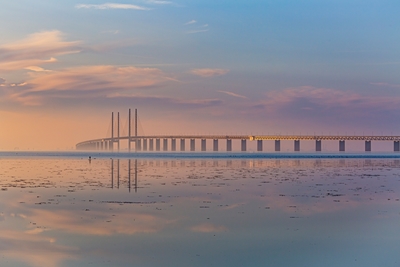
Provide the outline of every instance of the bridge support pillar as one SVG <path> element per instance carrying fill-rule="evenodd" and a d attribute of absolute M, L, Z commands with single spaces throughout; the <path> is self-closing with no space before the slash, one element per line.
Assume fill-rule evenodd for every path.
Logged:
<path fill-rule="evenodd" d="M 340 140 L 339 143 L 339 150 L 340 152 L 344 152 L 345 150 L 345 141 L 344 140 Z"/>
<path fill-rule="evenodd" d="M 185 139 L 181 139 L 180 142 L 180 151 L 185 151 Z"/>
<path fill-rule="evenodd" d="M 280 152 L 281 151 L 280 140 L 275 140 L 275 152 Z"/>
<path fill-rule="evenodd" d="M 400 150 L 400 141 L 394 141 L 394 150 L 395 152 L 399 152 Z"/>
<path fill-rule="evenodd" d="M 213 142 L 213 151 L 216 152 L 218 151 L 218 139 L 214 139 Z"/>
<path fill-rule="evenodd" d="M 193 151 L 191 152 L 195 151 L 195 139 L 190 139 L 190 151 Z"/>
<path fill-rule="evenodd" d="M 263 150 L 263 141 L 261 140 L 257 140 L 257 150 L 258 152 L 262 152 Z"/>
<path fill-rule="evenodd" d="M 231 139 L 227 139 L 227 144 L 226 151 L 230 151 L 228 152 L 232 151 L 232 140 Z"/>
<path fill-rule="evenodd" d="M 148 147 L 147 146 L 147 139 L 143 139 L 143 151 L 147 151 Z"/>
<path fill-rule="evenodd" d="M 168 139 L 164 138 L 166 139 L 163 139 L 163 151 L 168 151 Z"/>
<path fill-rule="evenodd" d="M 318 152 L 321 152 L 322 150 L 322 141 L 320 140 L 316 140 L 316 149 L 314 149 Z"/>
<path fill-rule="evenodd" d="M 371 142 L 372 141 L 369 140 L 365 141 L 365 150 L 366 152 L 370 152 L 371 150 Z"/>
<path fill-rule="evenodd" d="M 294 140 L 294 151 L 299 152 L 300 150 L 300 140 Z"/>
<path fill-rule="evenodd" d="M 136 139 L 135 143 L 136 151 L 141 151 L 142 149 L 142 140 L 140 139 Z"/>
<path fill-rule="evenodd" d="M 201 139 L 201 151 L 206 151 L 206 139 Z"/>
<path fill-rule="evenodd" d="M 176 151 L 176 139 L 171 139 L 171 151 Z"/>
<path fill-rule="evenodd" d="M 241 142 L 241 151 L 244 152 L 247 150 L 247 141 L 246 143 L 247 140 L 246 139 L 242 139 Z"/>
<path fill-rule="evenodd" d="M 160 151 L 160 139 L 156 139 L 156 151 Z"/>
<path fill-rule="evenodd" d="M 149 139 L 149 151 L 154 151 L 154 139 Z"/>

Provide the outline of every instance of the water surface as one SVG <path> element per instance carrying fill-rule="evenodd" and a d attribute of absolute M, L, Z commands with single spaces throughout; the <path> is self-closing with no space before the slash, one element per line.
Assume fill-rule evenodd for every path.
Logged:
<path fill-rule="evenodd" d="M 163 158 L 95 157 L 90 161 L 85 157 L 51 157 L 15 156 L 0 158 L 0 266 L 296 266 L 400 266 L 398 247 L 400 240 L 400 163 L 398 159 L 371 158 L 324 159 L 250 158 Z"/>

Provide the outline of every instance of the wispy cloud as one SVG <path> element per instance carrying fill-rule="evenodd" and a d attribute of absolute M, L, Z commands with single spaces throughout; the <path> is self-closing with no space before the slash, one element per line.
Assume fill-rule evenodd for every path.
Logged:
<path fill-rule="evenodd" d="M 70 106 L 72 102 L 74 106 L 86 106 L 88 101 L 94 106 L 102 106 L 106 105 L 115 106 L 128 106 L 133 104 L 144 105 L 153 105 L 158 107 L 187 109 L 208 107 L 221 105 L 223 102 L 218 99 L 187 99 L 165 96 L 152 95 L 151 91 L 142 89 L 159 88 L 165 86 L 169 83 L 176 81 L 158 68 L 141 68 L 130 66 L 126 67 L 106 66 L 86 66 L 84 67 L 77 67 L 54 71 L 47 71 L 39 69 L 34 69 L 29 73 L 30 79 L 25 83 L 13 85 L 7 84 L 4 80 L 4 87 L 0 90 L 1 100 L 20 106 L 45 106 L 49 105 Z"/>
<path fill-rule="evenodd" d="M 206 68 L 203 68 L 199 69 L 194 69 L 190 71 L 190 73 L 199 76 L 204 77 L 208 77 L 219 76 L 227 74 L 229 71 L 230 70 L 222 69 L 216 69 Z"/>
<path fill-rule="evenodd" d="M 352 92 L 326 88 L 320 88 L 309 86 L 301 86 L 303 87 L 290 88 L 283 90 L 275 91 L 271 91 L 266 94 L 266 98 L 258 103 L 253 105 L 253 109 L 247 110 L 255 117 L 267 114 L 275 114 L 275 119 L 280 121 L 284 120 L 296 123 L 301 122 L 302 124 L 317 125 L 326 127 L 341 127 L 345 126 L 349 129 L 359 129 L 363 127 L 378 127 L 380 125 L 388 125 L 392 118 L 400 115 L 400 97 L 384 96 L 373 96 L 363 95 Z"/>
<path fill-rule="evenodd" d="M 46 99 L 59 97 L 64 98 L 79 98 L 94 97 L 120 91 L 142 88 L 149 88 L 158 86 L 165 82 L 169 81 L 161 70 L 154 68 L 139 68 L 131 66 L 127 67 L 105 66 L 86 66 L 84 67 L 77 67 L 48 72 L 44 72 L 39 69 L 32 69 L 35 71 L 29 73 L 30 77 L 27 81 L 26 85 L 15 93 L 10 95 L 10 99 L 25 105 L 41 105 Z"/>
<path fill-rule="evenodd" d="M 90 8 L 103 10 L 110 9 L 120 9 L 143 10 L 150 10 L 149 8 L 141 6 L 129 4 L 113 3 L 106 3 L 102 4 L 77 4 L 75 7 L 78 9 L 92 9 Z"/>
<path fill-rule="evenodd" d="M 174 3 L 170 1 L 156 0 L 146 0 L 146 3 L 150 4 L 161 5 L 170 5 L 174 4 Z"/>
<path fill-rule="evenodd" d="M 197 23 L 197 21 L 196 20 L 192 20 L 186 23 L 185 24 L 185 25 L 189 25 Z"/>
<path fill-rule="evenodd" d="M 369 83 L 372 85 L 380 86 L 384 87 L 399 88 L 400 88 L 400 84 L 393 84 L 382 82 L 378 82 L 380 83 Z"/>
<path fill-rule="evenodd" d="M 330 110 L 335 109 L 339 110 L 343 108 L 352 109 L 368 110 L 368 108 L 378 108 L 391 109 L 396 108 L 394 104 L 396 103 L 400 103 L 400 98 L 365 96 L 355 93 L 332 89 L 326 88 L 318 88 L 310 86 L 301 86 L 303 87 L 290 88 L 280 91 L 272 91 L 267 94 L 266 106 L 274 107 L 279 107 L 290 106 L 294 108 L 306 110 Z"/>
<path fill-rule="evenodd" d="M 239 98 L 248 99 L 247 97 L 242 95 L 238 94 L 228 91 L 217 91 L 221 93 L 222 93 L 235 97 Z"/>
<path fill-rule="evenodd" d="M 194 25 L 198 23 L 197 22 L 196 20 L 192 20 L 190 21 L 185 23 L 185 25 L 192 25 L 187 27 L 191 27 L 192 29 L 185 32 L 187 34 L 192 34 L 201 33 L 209 31 L 209 26 L 208 24 L 204 24 L 200 26 Z"/>
<path fill-rule="evenodd" d="M 80 42 L 68 42 L 63 40 L 63 34 L 59 31 L 46 31 L 44 32 L 35 33 L 22 40 L 0 46 L 0 71 L 11 71 L 18 70 L 33 66 L 38 66 L 44 64 L 52 63 L 57 61 L 55 56 L 80 52 L 82 48 L 78 46 Z"/>

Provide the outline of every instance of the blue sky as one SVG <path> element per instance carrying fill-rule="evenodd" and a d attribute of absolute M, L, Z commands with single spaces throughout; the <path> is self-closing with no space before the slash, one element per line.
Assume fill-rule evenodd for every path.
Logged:
<path fill-rule="evenodd" d="M 111 111 L 125 112 L 129 108 L 138 108 L 147 133 L 176 132 L 218 133 L 237 132 L 244 133 L 315 132 L 400 133 L 396 119 L 400 114 L 400 79 L 398 74 L 400 69 L 400 19 L 397 13 L 400 7 L 399 1 L 291 1 L 151 1 L 147 0 L 106 2 L 102 1 L 74 1 L 0 1 L 0 125 L 10 130 L 0 135 L 0 149 L 11 149 L 17 146 L 27 147 L 40 137 L 47 135 L 40 130 L 45 128 L 57 135 L 58 122 L 62 121 L 67 129 L 80 129 L 84 133 L 63 138 L 66 148 L 86 138 L 98 137 L 100 130 L 107 127 L 107 119 Z M 33 121 L 33 115 L 41 128 L 34 129 L 35 137 L 23 137 L 27 142 L 19 145 L 14 133 L 25 129 L 24 120 Z M 94 124 L 85 126 L 82 113 Z M 54 148 L 56 141 L 47 148 Z"/>

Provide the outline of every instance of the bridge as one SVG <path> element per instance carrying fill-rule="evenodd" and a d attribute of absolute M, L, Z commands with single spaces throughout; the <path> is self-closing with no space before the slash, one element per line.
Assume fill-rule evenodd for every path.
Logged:
<path fill-rule="evenodd" d="M 207 151 L 207 140 L 212 140 L 212 147 L 214 152 L 220 151 L 219 144 L 220 139 L 226 142 L 225 151 L 229 152 L 232 151 L 232 140 L 240 140 L 240 150 L 243 152 L 247 151 L 247 141 L 257 141 L 257 152 L 263 152 L 263 141 L 270 140 L 275 141 L 274 151 L 277 152 L 281 151 L 281 140 L 288 140 L 294 141 L 294 151 L 300 151 L 300 141 L 315 141 L 315 151 L 322 151 L 322 141 L 338 141 L 338 151 L 345 152 L 345 141 L 365 141 L 365 151 L 372 151 L 372 141 L 392 141 L 394 152 L 400 152 L 400 136 L 377 136 L 323 135 L 138 135 L 138 129 L 137 124 L 138 120 L 136 108 L 134 123 L 135 121 L 134 135 L 132 135 L 131 126 L 131 111 L 129 108 L 128 127 L 128 136 L 120 136 L 120 128 L 119 111 L 117 119 L 117 135 L 114 137 L 114 113 L 112 113 L 111 124 L 111 137 L 89 140 L 81 142 L 75 145 L 77 150 L 95 150 L 120 151 L 120 141 L 125 140 L 128 142 L 128 151 L 131 152 L 133 143 L 135 152 L 144 151 L 173 151 L 171 152 L 179 151 L 183 152 L 186 151 L 186 141 L 189 140 L 190 144 L 188 151 L 192 152 L 196 151 L 196 140 L 200 140 L 201 144 L 200 151 Z M 178 151 L 177 144 L 178 139 L 180 145 Z"/>

